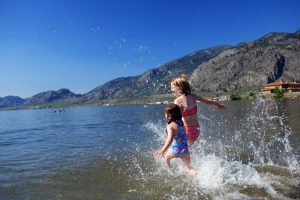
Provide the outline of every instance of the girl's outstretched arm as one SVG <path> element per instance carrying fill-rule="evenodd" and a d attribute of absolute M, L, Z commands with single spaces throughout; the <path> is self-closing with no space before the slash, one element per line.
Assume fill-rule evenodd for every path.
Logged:
<path fill-rule="evenodd" d="M 221 104 L 215 101 L 200 97 L 200 96 L 193 94 L 193 96 L 196 100 L 197 101 L 203 102 L 204 103 L 214 105 L 218 107 L 219 109 L 223 109 L 226 108 L 224 104 Z"/>
<path fill-rule="evenodd" d="M 155 152 L 155 156 L 160 157 L 162 157 L 164 153 L 168 148 L 171 145 L 172 141 L 172 129 L 168 124 L 167 129 L 167 134 L 168 132 L 167 138 L 164 145 L 161 149 L 161 150 Z"/>

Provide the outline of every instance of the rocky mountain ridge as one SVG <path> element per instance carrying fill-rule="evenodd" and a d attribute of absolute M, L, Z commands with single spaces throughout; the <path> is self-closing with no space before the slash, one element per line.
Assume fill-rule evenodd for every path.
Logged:
<path fill-rule="evenodd" d="M 62 101 L 69 101 L 76 100 L 82 96 L 80 94 L 76 94 L 67 89 L 64 88 L 57 91 L 48 91 L 39 93 L 29 98 L 25 99 L 25 100 L 23 104 L 26 105 L 30 105 L 46 103 L 52 103 Z"/>
<path fill-rule="evenodd" d="M 249 88 L 257 88 L 261 87 L 267 83 L 280 80 L 287 81 L 295 81 L 300 82 L 300 29 L 294 33 L 270 33 L 252 42 L 244 42 L 232 47 L 224 45 L 198 51 L 192 53 L 181 58 L 173 60 L 157 68 L 149 70 L 138 76 L 117 78 L 102 85 L 82 95 L 76 94 L 67 89 L 63 89 L 56 91 L 48 91 L 37 94 L 27 99 L 12 96 L 0 98 L 0 108 L 5 107 L 23 105 L 32 105 L 65 101 L 70 102 L 85 102 L 101 100 L 136 97 L 170 93 L 170 81 L 175 77 L 184 74 L 190 82 L 194 91 L 198 92 L 205 91 L 216 93 Z"/>
<path fill-rule="evenodd" d="M 147 96 L 151 95 L 169 93 L 170 87 L 170 82 L 173 78 L 183 74 L 189 77 L 193 71 L 197 66 L 203 62 L 207 61 L 225 50 L 230 48 L 230 46 L 219 46 L 211 48 L 194 52 L 188 55 L 178 59 L 176 59 L 157 68 L 149 70 L 141 75 L 132 77 L 126 77 L 118 78 L 108 82 L 103 85 L 98 87 L 83 95 L 82 100 L 85 101 L 91 101 L 108 99 L 125 98 L 137 96 Z"/>
<path fill-rule="evenodd" d="M 214 92 L 223 91 L 227 92 L 232 90 L 236 90 L 246 88 L 261 87 L 268 83 L 276 81 L 300 81 L 300 31 L 293 33 L 270 33 L 253 42 L 240 43 L 240 44 L 230 49 L 226 50 L 212 59 L 199 65 L 193 72 L 189 80 L 193 86 L 198 92 L 203 91 L 207 91 Z"/>
<path fill-rule="evenodd" d="M 23 104 L 25 100 L 17 96 L 5 96 L 7 97 L 3 97 L 1 98 L 0 96 L 0 108 L 15 106 L 18 106 Z"/>
<path fill-rule="evenodd" d="M 79 100 L 82 95 L 78 94 L 76 94 L 67 89 L 64 88 L 57 91 L 48 91 L 39 93 L 29 98 L 24 99 L 17 96 L 8 96 L 0 98 L 0 108 L 1 108 L 24 105 L 34 105 L 39 104 L 50 103 L 66 101 L 70 102 L 74 101 L 79 101 Z"/>

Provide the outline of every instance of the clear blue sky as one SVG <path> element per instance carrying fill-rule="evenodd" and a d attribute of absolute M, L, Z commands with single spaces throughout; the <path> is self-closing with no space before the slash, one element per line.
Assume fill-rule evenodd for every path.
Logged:
<path fill-rule="evenodd" d="M 47 90 L 57 90 L 61 88 L 67 88 L 76 93 L 85 93 L 100 85 L 115 78 L 126 76 L 134 76 L 172 60 L 198 50 L 224 44 L 235 45 L 241 42 L 255 40 L 269 32 L 294 32 L 300 28 L 300 1 L 294 0 L 248 0 L 218 0 L 195 1 L 183 0 L 118 0 L 97 1 L 81 0 L 18 0 L 0 0 L 0 96 L 15 95 L 25 98 Z"/>

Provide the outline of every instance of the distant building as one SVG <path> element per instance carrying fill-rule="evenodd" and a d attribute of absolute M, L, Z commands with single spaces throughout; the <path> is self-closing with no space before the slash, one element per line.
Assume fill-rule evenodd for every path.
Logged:
<path fill-rule="evenodd" d="M 273 93 L 274 89 L 277 87 L 283 92 L 300 92 L 300 83 L 292 82 L 286 82 L 278 81 L 280 82 L 276 82 L 270 83 L 264 86 L 265 87 L 261 90 L 265 93 Z"/>

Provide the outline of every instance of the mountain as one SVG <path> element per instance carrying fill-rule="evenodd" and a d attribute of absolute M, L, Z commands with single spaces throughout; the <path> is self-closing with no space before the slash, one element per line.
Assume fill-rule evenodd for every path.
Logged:
<path fill-rule="evenodd" d="M 124 98 L 136 96 L 151 95 L 158 94 L 169 93 L 170 87 L 170 82 L 173 78 L 183 74 L 189 77 L 193 71 L 197 68 L 199 64 L 209 60 L 225 50 L 229 49 L 231 46 L 219 46 L 203 50 L 197 51 L 181 58 L 176 59 L 157 68 L 149 70 L 141 75 L 132 77 L 126 77 L 118 78 L 108 82 L 103 85 L 98 87 L 83 95 L 82 100 L 85 101 L 90 101 L 108 99 Z"/>
<path fill-rule="evenodd" d="M 170 87 L 170 81 L 175 77 L 184 74 L 190 82 L 194 91 L 198 92 L 205 91 L 218 93 L 241 89 L 254 88 L 259 88 L 268 83 L 280 80 L 285 81 L 300 81 L 300 29 L 294 33 L 278 33 L 272 32 L 254 41 L 241 43 L 233 47 L 227 46 L 220 46 L 208 49 L 198 51 L 165 64 L 158 68 L 150 70 L 139 76 L 118 78 L 108 82 L 90 91 L 82 96 L 82 101 L 90 101 L 106 99 L 126 98 L 128 97 L 159 94 L 169 93 Z"/>
<path fill-rule="evenodd" d="M 8 96 L 1 98 L 0 96 L 0 108 L 8 107 L 13 106 L 18 106 L 24 103 L 25 100 L 17 96 Z"/>
<path fill-rule="evenodd" d="M 81 97 L 81 95 L 77 94 L 74 93 L 67 89 L 61 89 L 57 91 L 48 91 L 39 93 L 29 98 L 27 98 L 23 104 L 26 105 L 32 105 L 36 104 L 49 103 L 67 101 L 74 101 Z"/>
<path fill-rule="evenodd" d="M 195 52 L 167 63 L 157 68 L 149 70 L 139 76 L 125 77 L 118 78 L 108 82 L 103 85 L 96 88 L 83 95 L 78 95 L 66 89 L 62 89 L 57 91 L 49 91 L 40 93 L 30 98 L 24 100 L 19 97 L 8 97 L 0 98 L 0 108 L 3 107 L 23 105 L 31 105 L 66 101 L 71 102 L 90 101 L 152 95 L 170 93 L 170 81 L 175 77 L 181 75 L 185 75 L 190 82 L 193 90 L 197 92 L 206 91 L 218 93 L 223 91 L 227 92 L 232 90 L 252 88 L 258 88 L 270 82 L 279 81 L 295 81 L 300 82 L 300 29 L 294 33 L 270 33 L 252 42 L 244 42 L 232 47 L 230 46 L 219 46 Z"/>
<path fill-rule="evenodd" d="M 268 83 L 281 80 L 282 81 L 295 81 L 300 82 L 300 30 L 294 33 L 270 33 L 255 41 L 242 43 L 230 49 L 224 51 L 215 57 L 207 61 L 200 64 L 193 72 L 189 80 L 196 91 L 207 91 L 216 92 L 223 91 L 227 92 L 232 90 L 250 88 L 260 87 Z"/>

